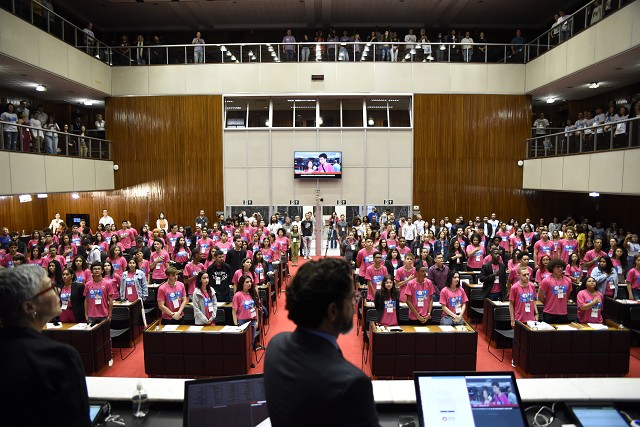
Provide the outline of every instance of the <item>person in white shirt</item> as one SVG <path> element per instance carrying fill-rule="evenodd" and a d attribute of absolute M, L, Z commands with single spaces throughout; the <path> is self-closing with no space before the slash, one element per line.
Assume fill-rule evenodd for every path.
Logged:
<path fill-rule="evenodd" d="M 463 57 L 464 62 L 470 62 L 473 52 L 473 46 L 472 46 L 474 42 L 470 35 L 470 32 L 467 31 L 465 34 L 465 37 L 461 40 Z"/>
<path fill-rule="evenodd" d="M 619 148 L 627 146 L 627 122 L 623 122 L 623 120 L 628 120 L 629 116 L 627 109 L 624 105 L 619 109 L 619 113 L 614 117 L 614 121 L 619 123 L 616 123 L 616 127 L 614 133 L 614 148 Z"/>
<path fill-rule="evenodd" d="M 98 137 L 99 138 L 101 139 L 105 139 L 105 133 L 106 123 L 101 114 L 97 114 L 96 116 L 95 125 Z"/>
<path fill-rule="evenodd" d="M 44 138 L 44 134 L 42 130 L 42 124 L 39 119 L 40 115 L 36 113 L 29 119 L 29 125 L 33 128 L 31 129 L 32 137 L 32 143 L 33 151 L 37 152 L 41 152 Z"/>
<path fill-rule="evenodd" d="M 569 16 L 566 15 L 566 11 L 563 9 L 559 9 L 559 15 L 560 15 L 557 22 L 560 26 L 560 30 L 559 41 L 561 43 L 566 40 L 570 37 L 571 31 L 570 25 Z"/>
<path fill-rule="evenodd" d="M 58 230 L 58 228 L 62 222 L 60 213 L 56 213 L 55 216 L 54 220 L 53 218 L 48 228 L 54 233 Z"/>
<path fill-rule="evenodd" d="M 540 137 L 547 134 L 547 129 L 549 126 L 549 121 L 545 118 L 544 113 L 540 113 L 539 117 L 534 121 L 533 126 L 535 130 L 536 137 Z M 545 156 L 551 147 L 551 143 L 548 138 L 544 138 L 543 143 L 545 151 Z"/>
<path fill-rule="evenodd" d="M 107 226 L 105 225 L 109 224 L 113 227 L 115 226 L 115 222 L 114 222 L 113 218 L 108 215 L 108 211 L 107 209 L 103 209 L 103 215 L 98 222 L 104 226 Z"/>
<path fill-rule="evenodd" d="M 405 56 L 410 53 L 413 48 L 414 48 L 414 44 L 417 40 L 416 36 L 413 31 L 413 29 L 409 29 L 409 31 L 407 35 L 406 35 L 404 39 L 405 43 L 407 43 L 405 46 Z M 404 63 L 405 59 L 403 59 Z"/>
<path fill-rule="evenodd" d="M 416 229 L 415 224 L 412 223 L 412 219 L 409 217 L 407 220 L 406 224 L 402 227 L 402 235 L 406 240 L 406 245 L 410 248 L 414 247 L 413 246 L 413 242 L 415 239 L 416 234 L 417 230 Z"/>
<path fill-rule="evenodd" d="M 491 215 L 491 219 L 487 221 L 492 225 L 492 235 L 489 237 L 494 238 L 498 230 L 499 220 L 497 220 L 497 217 L 495 213 L 492 213 Z"/>

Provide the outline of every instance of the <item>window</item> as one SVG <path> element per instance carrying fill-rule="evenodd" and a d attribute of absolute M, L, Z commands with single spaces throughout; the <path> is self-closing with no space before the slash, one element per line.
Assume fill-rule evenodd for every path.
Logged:
<path fill-rule="evenodd" d="M 247 101 L 242 99 L 225 99 L 225 114 L 226 112 L 225 126 L 228 128 L 242 128 L 246 127 L 247 111 Z"/>
<path fill-rule="evenodd" d="M 347 98 L 342 100 L 342 116 L 343 120 L 342 127 L 363 127 L 363 101 L 361 97 L 356 98 Z"/>
<path fill-rule="evenodd" d="M 248 120 L 249 122 L 248 127 L 255 128 L 265 127 L 269 127 L 269 108 L 270 102 L 269 98 L 259 98 L 255 99 L 248 99 Z M 243 98 L 235 98 L 241 100 Z"/>
<path fill-rule="evenodd" d="M 340 99 L 336 99 L 330 98 L 326 99 L 322 98 L 319 101 L 319 126 L 324 127 L 341 127 L 341 117 L 340 113 L 341 103 Z"/>

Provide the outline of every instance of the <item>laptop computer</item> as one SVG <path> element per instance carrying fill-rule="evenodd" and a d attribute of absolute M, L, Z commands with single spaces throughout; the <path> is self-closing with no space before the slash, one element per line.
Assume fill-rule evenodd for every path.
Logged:
<path fill-rule="evenodd" d="M 189 381 L 185 382 L 183 426 L 188 427 L 196 427 L 216 425 L 228 427 L 261 427 L 270 425 L 262 375 L 249 375 L 245 376 L 238 376 Z"/>
<path fill-rule="evenodd" d="M 416 389 L 416 398 L 420 427 L 527 427 L 528 425 L 513 372 L 414 372 L 414 381 Z"/>

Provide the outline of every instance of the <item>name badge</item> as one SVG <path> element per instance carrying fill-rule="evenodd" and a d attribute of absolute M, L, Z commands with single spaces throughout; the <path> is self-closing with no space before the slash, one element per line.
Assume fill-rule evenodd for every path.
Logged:
<path fill-rule="evenodd" d="M 531 310 L 530 303 L 525 303 L 524 308 L 525 308 L 525 312 L 527 313 L 531 312 Z"/>
<path fill-rule="evenodd" d="M 460 304 L 456 304 L 455 308 L 455 312 L 456 314 L 460 314 L 461 312 L 461 306 Z"/>
<path fill-rule="evenodd" d="M 558 286 L 557 289 L 557 295 L 558 299 L 563 299 L 564 297 L 564 287 L 562 286 Z"/>
<path fill-rule="evenodd" d="M 221 283 L 221 279 L 218 275 L 217 277 L 216 275 L 215 280 L 216 285 L 220 285 Z"/>
<path fill-rule="evenodd" d="M 385 301 L 385 308 L 387 313 L 393 313 L 395 309 L 395 301 L 393 300 L 389 300 Z"/>
<path fill-rule="evenodd" d="M 68 304 L 65 302 L 64 301 L 61 305 L 61 310 L 67 310 Z"/>
<path fill-rule="evenodd" d="M 596 304 L 596 305 L 592 307 L 591 312 L 591 317 L 594 318 L 598 318 L 598 310 L 599 312 L 598 305 L 600 304 Z"/>
<path fill-rule="evenodd" d="M 127 295 L 132 295 L 133 293 L 133 289 L 131 285 L 127 285 Z"/>
<path fill-rule="evenodd" d="M 162 262 L 157 262 L 159 263 L 156 263 L 155 269 L 158 270 L 160 270 L 162 265 Z"/>
<path fill-rule="evenodd" d="M 420 291 L 416 291 L 417 306 L 420 307 L 424 307 L 424 301 L 428 296 L 428 291 L 424 290 Z"/>

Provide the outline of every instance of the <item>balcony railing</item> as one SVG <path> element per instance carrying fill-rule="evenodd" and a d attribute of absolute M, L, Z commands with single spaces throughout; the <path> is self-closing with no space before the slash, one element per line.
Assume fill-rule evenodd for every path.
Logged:
<path fill-rule="evenodd" d="M 0 137 L 0 150 L 16 152 L 53 155 L 60 155 L 105 160 L 111 160 L 111 141 L 100 138 L 48 129 L 0 121 L 0 126 L 2 130 Z M 99 135 L 99 131 L 94 130 L 86 132 Z"/>
<path fill-rule="evenodd" d="M 572 154 L 576 154 L 617 149 L 640 147 L 640 116 L 635 118 L 608 122 L 604 124 L 576 128 L 575 126 L 571 126 L 560 132 L 542 135 L 526 140 L 526 159 Z"/>

